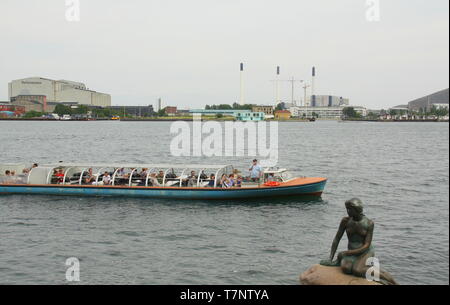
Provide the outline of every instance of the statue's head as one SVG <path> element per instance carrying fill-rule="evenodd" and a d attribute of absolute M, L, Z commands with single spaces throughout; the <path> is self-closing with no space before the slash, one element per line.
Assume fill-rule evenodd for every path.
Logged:
<path fill-rule="evenodd" d="M 345 203 L 348 215 L 353 218 L 355 217 L 362 216 L 363 214 L 363 204 L 361 200 L 357 198 L 354 198 L 349 200 Z"/>

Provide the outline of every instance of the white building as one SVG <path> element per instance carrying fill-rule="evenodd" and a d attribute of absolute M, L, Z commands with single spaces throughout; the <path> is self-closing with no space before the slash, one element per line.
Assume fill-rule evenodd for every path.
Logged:
<path fill-rule="evenodd" d="M 340 119 L 343 114 L 343 109 L 347 107 L 343 106 L 337 107 L 314 107 L 300 106 L 296 106 L 289 109 L 293 117 L 312 117 L 314 114 L 320 118 L 329 119 Z M 357 106 L 351 106 L 356 112 L 362 116 L 367 116 L 367 109 L 363 107 Z"/>
<path fill-rule="evenodd" d="M 83 105 L 87 105 L 107 107 L 111 105 L 111 95 L 94 91 L 87 89 L 86 85 L 82 83 L 64 80 L 54 80 L 38 77 L 31 77 L 23 79 L 14 80 L 9 83 L 9 97 L 10 101 L 14 97 L 31 95 L 36 96 L 40 95 L 47 97 L 47 102 L 76 102 Z"/>
<path fill-rule="evenodd" d="M 308 106 L 315 107 L 331 107 L 348 106 L 349 104 L 349 100 L 350 99 L 337 96 L 325 95 L 314 95 L 310 97 L 309 101 Z"/>

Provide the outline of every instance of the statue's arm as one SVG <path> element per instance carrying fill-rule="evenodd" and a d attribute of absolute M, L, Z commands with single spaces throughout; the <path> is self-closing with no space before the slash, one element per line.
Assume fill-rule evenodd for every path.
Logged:
<path fill-rule="evenodd" d="M 363 253 L 369 249 L 372 243 L 374 228 L 374 222 L 371 221 L 369 226 L 368 233 L 367 233 L 364 245 L 360 248 L 352 250 L 346 251 L 345 254 L 346 256 L 350 256 L 359 255 Z"/>
<path fill-rule="evenodd" d="M 333 260 L 334 257 L 340 242 L 346 229 L 347 224 L 349 219 L 348 217 L 344 217 L 341 222 L 337 233 L 333 241 L 330 256 L 330 261 L 334 261 Z"/>

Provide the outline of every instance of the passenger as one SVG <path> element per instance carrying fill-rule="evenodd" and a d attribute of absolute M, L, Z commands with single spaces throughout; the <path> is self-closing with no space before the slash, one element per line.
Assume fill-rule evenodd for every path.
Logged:
<path fill-rule="evenodd" d="M 164 177 L 165 176 L 164 171 L 160 170 L 157 176 L 157 179 L 160 185 L 161 184 L 162 186 Z"/>
<path fill-rule="evenodd" d="M 234 187 L 235 186 L 237 181 L 236 182 L 234 174 L 230 174 L 229 177 L 229 179 L 230 187 Z"/>
<path fill-rule="evenodd" d="M 124 168 L 120 168 L 117 172 L 117 174 L 119 177 L 123 177 L 125 175 L 125 171 Z"/>
<path fill-rule="evenodd" d="M 37 168 L 38 166 L 37 162 L 36 164 L 35 162 L 32 166 L 32 170 L 33 168 Z"/>
<path fill-rule="evenodd" d="M 236 187 L 241 188 L 242 186 L 243 178 L 242 176 L 238 176 L 236 183 Z"/>
<path fill-rule="evenodd" d="M 158 186 L 158 187 L 162 185 L 158 181 L 156 173 L 151 173 L 149 177 L 149 185 L 154 186 Z"/>
<path fill-rule="evenodd" d="M 105 172 L 103 176 L 102 182 L 103 180 L 103 185 L 110 185 L 111 183 L 111 177 L 109 172 Z"/>
<path fill-rule="evenodd" d="M 143 168 L 141 172 L 140 171 L 139 175 L 141 179 L 146 179 L 148 175 L 148 168 Z"/>
<path fill-rule="evenodd" d="M 87 173 L 86 178 L 84 180 L 85 184 L 92 184 L 96 179 L 94 175 L 93 174 L 93 169 L 91 168 L 90 167 Z"/>
<path fill-rule="evenodd" d="M 268 175 L 267 181 L 270 182 L 275 181 L 275 178 L 274 173 L 272 173 Z"/>
<path fill-rule="evenodd" d="M 253 182 L 259 182 L 262 174 L 262 169 L 258 163 L 258 160 L 256 159 L 254 159 L 251 168 L 248 170 L 251 172 L 250 177 Z"/>
<path fill-rule="evenodd" d="M 29 170 L 28 168 L 25 168 L 20 175 L 17 176 L 16 181 L 17 184 L 27 184 L 28 180 Z"/>
<path fill-rule="evenodd" d="M 64 182 L 64 178 L 65 176 L 64 171 L 63 169 L 59 169 L 58 171 L 57 169 L 55 176 L 57 179 L 57 183 L 61 183 L 60 184 Z"/>
<path fill-rule="evenodd" d="M 197 182 L 198 178 L 195 171 L 191 171 L 190 177 L 189 175 L 185 180 L 189 181 L 188 182 L 187 186 L 189 187 L 193 187 L 197 186 Z"/>
<path fill-rule="evenodd" d="M 220 183 L 223 189 L 224 188 L 230 188 L 232 186 L 228 177 L 226 174 L 223 174 L 221 178 L 221 183 Z"/>
<path fill-rule="evenodd" d="M 11 177 L 11 172 L 10 170 L 6 170 L 5 172 L 5 176 L 2 179 L 1 183 L 6 184 L 12 184 L 13 182 L 12 175 Z"/>
<path fill-rule="evenodd" d="M 207 187 L 214 187 L 215 185 L 215 175 L 213 174 L 211 174 L 209 178 L 209 181 Z"/>

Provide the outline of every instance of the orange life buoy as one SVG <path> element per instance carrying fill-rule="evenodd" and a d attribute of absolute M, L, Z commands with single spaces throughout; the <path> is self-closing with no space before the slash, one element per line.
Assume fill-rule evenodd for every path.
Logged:
<path fill-rule="evenodd" d="M 276 186 L 280 186 L 281 184 L 281 183 L 274 181 L 270 181 L 266 183 L 265 182 L 264 186 L 274 187 Z"/>

